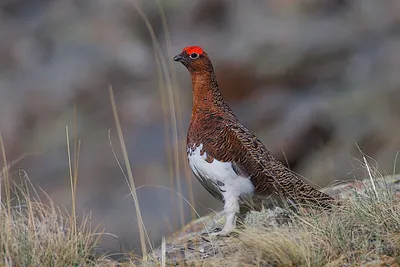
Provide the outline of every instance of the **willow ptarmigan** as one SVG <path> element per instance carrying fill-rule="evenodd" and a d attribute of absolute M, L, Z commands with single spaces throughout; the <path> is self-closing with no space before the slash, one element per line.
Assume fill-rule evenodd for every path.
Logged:
<path fill-rule="evenodd" d="M 287 168 L 270 153 L 258 138 L 242 125 L 224 100 L 220 93 L 212 64 L 207 54 L 199 46 L 191 46 L 183 49 L 181 53 L 175 56 L 173 60 L 180 62 L 188 69 L 191 75 L 193 91 L 193 103 L 191 119 L 187 139 L 187 152 L 190 166 L 193 172 L 205 189 L 218 199 L 224 201 L 224 213 L 226 220 L 223 229 L 217 234 L 222 236 L 230 234 L 235 229 L 237 215 L 239 211 L 239 204 L 247 199 L 254 199 L 279 198 L 289 204 L 313 204 L 325 208 L 330 208 L 333 198 L 315 189 L 306 183 L 294 173 Z"/>

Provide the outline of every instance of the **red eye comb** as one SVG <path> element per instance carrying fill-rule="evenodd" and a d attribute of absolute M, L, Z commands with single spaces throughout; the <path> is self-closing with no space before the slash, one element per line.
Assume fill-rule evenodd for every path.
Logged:
<path fill-rule="evenodd" d="M 194 53 L 198 53 L 196 54 L 200 55 L 204 52 L 202 48 L 198 46 L 187 46 L 189 47 L 185 47 L 182 51 L 183 52 L 185 52 L 190 55 L 190 54 Z"/>

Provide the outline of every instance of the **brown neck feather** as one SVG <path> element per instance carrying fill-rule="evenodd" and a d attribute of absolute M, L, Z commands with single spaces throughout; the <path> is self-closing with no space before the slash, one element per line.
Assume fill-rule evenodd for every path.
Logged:
<path fill-rule="evenodd" d="M 200 110 L 207 110 L 216 112 L 220 112 L 223 110 L 230 111 L 221 94 L 219 90 L 217 81 L 212 66 L 206 68 L 201 71 L 192 72 L 191 74 L 193 90 L 193 112 L 196 112 Z"/>

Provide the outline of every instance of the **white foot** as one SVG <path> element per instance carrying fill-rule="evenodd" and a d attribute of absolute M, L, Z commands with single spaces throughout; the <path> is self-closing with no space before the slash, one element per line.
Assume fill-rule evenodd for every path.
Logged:
<path fill-rule="evenodd" d="M 238 197 L 232 194 L 229 194 L 228 191 L 224 194 L 224 208 L 223 212 L 225 215 L 225 224 L 223 228 L 220 232 L 212 233 L 209 234 L 212 236 L 228 236 L 235 230 L 236 224 L 237 213 L 239 212 L 239 204 Z"/>

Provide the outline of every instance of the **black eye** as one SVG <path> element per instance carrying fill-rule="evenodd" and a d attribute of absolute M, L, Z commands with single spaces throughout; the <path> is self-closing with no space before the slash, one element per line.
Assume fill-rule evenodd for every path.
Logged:
<path fill-rule="evenodd" d="M 190 58 L 195 59 L 199 57 L 199 54 L 195 53 L 191 53 L 193 54 L 190 54 Z"/>

